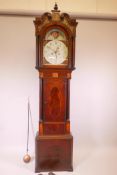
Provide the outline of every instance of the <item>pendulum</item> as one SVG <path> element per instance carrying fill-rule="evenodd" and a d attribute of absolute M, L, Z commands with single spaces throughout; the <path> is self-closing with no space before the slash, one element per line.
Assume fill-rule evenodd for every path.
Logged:
<path fill-rule="evenodd" d="M 23 161 L 26 163 L 29 163 L 31 159 L 30 155 L 28 153 L 23 157 Z"/>
<path fill-rule="evenodd" d="M 23 160 L 25 163 L 29 163 L 31 159 L 31 157 L 28 153 L 28 149 L 29 139 L 29 118 L 30 112 L 29 114 L 30 110 L 30 107 L 29 100 L 28 98 L 28 122 L 27 135 L 27 147 L 26 152 L 27 152 L 23 158 Z"/>

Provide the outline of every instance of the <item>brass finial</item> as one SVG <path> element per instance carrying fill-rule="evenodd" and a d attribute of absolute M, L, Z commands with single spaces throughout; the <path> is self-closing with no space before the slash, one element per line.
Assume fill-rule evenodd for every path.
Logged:
<path fill-rule="evenodd" d="M 57 11 L 58 11 L 58 6 L 56 2 L 55 3 L 54 10 Z"/>

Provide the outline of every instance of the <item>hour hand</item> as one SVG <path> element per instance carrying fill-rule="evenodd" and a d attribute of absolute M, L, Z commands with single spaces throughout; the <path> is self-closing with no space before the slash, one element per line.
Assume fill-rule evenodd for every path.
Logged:
<path fill-rule="evenodd" d="M 55 51 L 55 50 L 49 46 L 46 46 L 53 51 L 54 53 Z"/>
<path fill-rule="evenodd" d="M 53 50 L 55 53 L 56 54 L 58 50 L 58 48 L 54 49 L 56 50 Z"/>

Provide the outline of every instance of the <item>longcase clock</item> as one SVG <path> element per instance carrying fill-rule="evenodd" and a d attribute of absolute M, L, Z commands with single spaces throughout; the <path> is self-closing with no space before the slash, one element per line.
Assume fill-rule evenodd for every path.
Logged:
<path fill-rule="evenodd" d="M 39 108 L 39 130 L 37 133 L 35 141 L 35 172 L 48 171 L 72 171 L 73 169 L 72 163 L 73 155 L 73 136 L 71 135 L 70 128 L 70 84 L 71 74 L 75 67 L 75 41 L 76 29 L 77 23 L 75 19 L 71 19 L 69 15 L 65 13 L 60 13 L 56 3 L 54 9 L 51 13 L 44 13 L 41 17 L 37 17 L 34 22 L 35 26 L 36 42 L 36 68 L 39 72 L 39 78 L 40 92 L 39 99 L 40 103 Z"/>

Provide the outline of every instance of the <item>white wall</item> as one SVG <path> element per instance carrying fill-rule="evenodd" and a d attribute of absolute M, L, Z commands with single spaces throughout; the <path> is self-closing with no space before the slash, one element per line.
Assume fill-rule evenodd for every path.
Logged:
<path fill-rule="evenodd" d="M 79 24 L 77 28 L 76 47 L 76 70 L 72 73 L 71 88 L 71 129 L 74 136 L 74 144 L 87 145 L 117 145 L 117 129 L 116 125 L 117 121 L 117 70 L 116 66 L 117 64 L 117 22 L 91 21 L 83 21 L 79 20 Z M 34 129 L 36 134 L 38 126 L 38 86 L 39 88 L 38 79 L 38 73 L 35 69 L 35 32 L 33 22 L 33 18 L 0 17 L 0 147 L 19 147 L 25 151 L 27 126 L 27 100 L 29 95 L 31 105 Z M 32 135 L 32 131 L 30 130 L 31 135 L 30 142 L 30 146 L 34 151 L 34 139 Z"/>
<path fill-rule="evenodd" d="M 78 142 L 86 144 L 96 144 L 101 146 L 106 144 L 111 145 L 117 145 L 117 126 L 116 128 L 117 120 L 117 22 L 92 21 L 80 21 L 77 29 L 76 48 L 76 70 L 73 74 L 73 78 L 71 82 L 71 114 L 73 125 L 72 125 L 75 138 Z"/>
<path fill-rule="evenodd" d="M 56 0 L 57 3 L 61 10 L 67 12 L 74 12 L 93 13 L 106 13 L 117 14 L 117 1 L 115 0 L 66 0 Z M 0 10 L 4 9 L 7 10 L 17 10 L 15 9 L 21 10 L 25 10 L 23 11 L 30 10 L 47 11 L 53 9 L 54 3 L 55 5 L 55 0 L 19 0 L 20 1 L 12 0 L 0 0 Z"/>
<path fill-rule="evenodd" d="M 0 20 L 0 131 L 1 129 L 0 136 L 0 146 L 25 146 L 26 141 L 27 123 L 27 106 L 28 96 L 30 99 L 32 112 L 34 125 L 36 131 L 38 127 L 38 73 L 35 69 L 35 32 L 33 23 L 33 19 L 25 18 L 9 18 L 1 17 Z M 32 142 L 33 144 L 33 139 Z"/>

